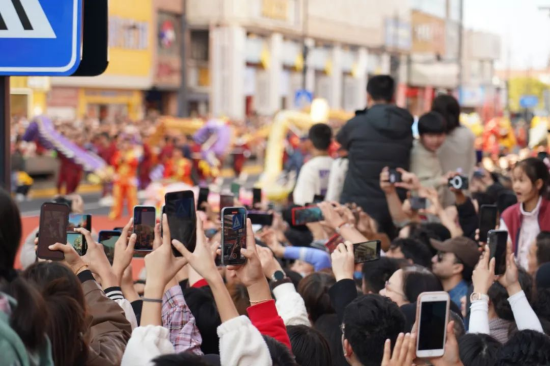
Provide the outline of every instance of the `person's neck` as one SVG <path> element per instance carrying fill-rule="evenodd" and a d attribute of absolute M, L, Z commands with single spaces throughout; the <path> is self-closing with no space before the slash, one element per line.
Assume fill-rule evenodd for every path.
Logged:
<path fill-rule="evenodd" d="M 312 158 L 316 157 L 327 156 L 329 155 L 328 151 L 323 151 L 315 149 L 314 148 L 311 152 L 311 154 Z"/>
<path fill-rule="evenodd" d="M 523 203 L 523 208 L 525 212 L 531 212 L 535 209 L 537 205 L 539 200 L 539 196 L 538 195 L 534 197 Z"/>
<path fill-rule="evenodd" d="M 385 105 L 390 104 L 389 102 L 381 100 L 379 101 L 373 101 L 375 100 L 371 101 L 369 105 L 367 106 L 370 108 L 371 108 L 377 105 Z"/>
<path fill-rule="evenodd" d="M 494 308 L 494 305 L 493 307 L 491 303 L 489 306 L 488 312 L 488 316 L 489 320 L 497 319 L 498 317 Z"/>
<path fill-rule="evenodd" d="M 462 280 L 462 276 L 458 275 L 452 275 L 454 276 L 444 279 L 442 279 L 441 282 L 444 289 L 447 292 L 451 290 L 457 286 Z"/>

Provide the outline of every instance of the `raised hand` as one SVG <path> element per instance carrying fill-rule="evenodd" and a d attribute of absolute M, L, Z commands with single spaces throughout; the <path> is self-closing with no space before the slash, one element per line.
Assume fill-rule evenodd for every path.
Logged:
<path fill-rule="evenodd" d="M 85 269 L 86 269 L 86 264 L 71 245 L 67 244 L 55 243 L 57 244 L 50 245 L 49 249 L 53 251 L 60 251 L 64 253 L 64 259 L 59 261 L 68 267 L 76 274 Z"/>
<path fill-rule="evenodd" d="M 495 265 L 495 259 L 493 258 L 489 260 L 490 255 L 490 251 L 487 245 L 480 257 L 477 265 L 474 271 L 473 270 L 472 281 L 474 288 L 474 292 L 482 294 L 487 294 L 490 287 L 495 279 L 494 271 Z"/>
<path fill-rule="evenodd" d="M 353 249 L 353 244 L 349 242 L 344 243 L 346 244 L 339 244 L 337 248 L 333 252 L 331 256 L 332 260 L 332 266 L 336 281 L 339 281 L 343 279 L 353 279 L 353 275 L 355 266 L 355 261 Z"/>
<path fill-rule="evenodd" d="M 387 339 L 384 345 L 384 352 L 381 366 L 411 366 L 416 356 L 415 346 L 416 348 L 416 335 L 407 333 L 406 335 L 399 333 L 395 346 L 392 354 L 391 347 L 391 343 L 390 339 Z"/>
<path fill-rule="evenodd" d="M 133 218 L 129 220 L 129 221 L 123 229 L 121 235 L 115 244 L 114 250 L 113 271 L 118 280 L 120 285 L 123 274 L 125 270 L 130 264 L 132 260 L 133 256 L 134 248 L 137 238 L 136 234 L 132 234 L 128 240 L 128 238 L 133 226 Z"/>
<path fill-rule="evenodd" d="M 86 240 L 88 248 L 87 249 L 86 255 L 82 256 L 82 260 L 88 265 L 90 270 L 101 278 L 101 284 L 104 289 L 115 286 L 119 286 L 120 284 L 112 269 L 104 250 L 103 245 L 95 242 L 92 237 L 90 232 L 83 228 L 76 228 L 75 231 L 83 234 Z"/>

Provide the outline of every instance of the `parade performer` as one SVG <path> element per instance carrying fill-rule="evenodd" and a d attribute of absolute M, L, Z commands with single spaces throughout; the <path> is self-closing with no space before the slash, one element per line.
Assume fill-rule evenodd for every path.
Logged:
<path fill-rule="evenodd" d="M 515 135 L 509 119 L 504 117 L 496 117 L 489 121 L 486 126 L 483 137 L 483 150 L 492 154 L 494 158 L 498 158 L 499 154 L 504 153 L 510 153 L 517 143 Z"/>
<path fill-rule="evenodd" d="M 164 178 L 170 180 L 177 182 L 182 182 L 191 186 L 195 185 L 193 182 L 192 175 L 193 165 L 191 161 L 183 156 L 183 150 L 179 148 L 174 148 L 172 157 L 166 161 L 164 171 Z"/>
<path fill-rule="evenodd" d="M 128 212 L 132 216 L 134 206 L 138 205 L 137 190 L 137 169 L 139 162 L 139 153 L 131 136 L 122 136 L 119 145 L 119 149 L 112 159 L 111 163 L 115 169 L 113 192 L 114 203 L 109 216 L 113 220 L 120 218 L 123 212 L 123 206 L 125 199 L 127 204 Z"/>
<path fill-rule="evenodd" d="M 198 165 L 199 171 L 202 176 L 207 179 L 217 177 L 221 168 L 224 158 L 228 151 L 231 137 L 231 129 L 227 121 L 220 119 L 211 119 L 195 133 L 193 137 L 196 143 L 200 144 L 201 148 L 200 152 L 201 158 Z"/>

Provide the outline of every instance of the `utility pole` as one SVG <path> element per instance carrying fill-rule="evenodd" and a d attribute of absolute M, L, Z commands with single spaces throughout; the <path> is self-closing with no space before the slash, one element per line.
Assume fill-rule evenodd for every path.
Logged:
<path fill-rule="evenodd" d="M 463 78 L 463 57 L 464 35 L 464 0 L 459 0 L 459 28 L 458 51 L 458 84 L 459 98 L 462 92 Z"/>
<path fill-rule="evenodd" d="M 302 14 L 303 12 L 302 19 L 303 23 L 302 28 L 302 55 L 303 59 L 302 78 L 302 89 L 305 90 L 307 89 L 307 82 L 306 78 L 307 74 L 307 60 L 309 51 L 306 42 L 307 33 L 308 29 L 308 20 L 309 0 L 302 0 Z"/>
<path fill-rule="evenodd" d="M 189 115 L 188 108 L 188 100 L 187 77 L 187 48 L 190 43 L 189 40 L 190 36 L 188 33 L 188 29 L 186 17 L 186 0 L 181 0 L 182 2 L 183 10 L 181 18 L 181 28 L 180 51 L 181 65 L 180 76 L 181 80 L 179 89 L 178 94 L 178 117 L 185 117 Z"/>

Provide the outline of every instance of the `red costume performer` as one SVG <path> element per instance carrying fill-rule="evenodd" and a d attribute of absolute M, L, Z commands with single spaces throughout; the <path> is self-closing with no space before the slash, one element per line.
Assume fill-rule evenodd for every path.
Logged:
<path fill-rule="evenodd" d="M 58 157 L 60 161 L 60 169 L 57 182 L 57 188 L 58 194 L 62 194 L 62 188 L 65 184 L 65 194 L 70 194 L 75 193 L 82 178 L 83 168 L 79 165 L 73 161 L 62 154 L 58 152 Z"/>
<path fill-rule="evenodd" d="M 114 156 L 111 163 L 115 169 L 113 192 L 114 203 L 109 217 L 114 220 L 120 218 L 122 214 L 124 201 L 126 199 L 129 216 L 132 215 L 134 206 L 138 205 L 137 192 L 137 169 L 139 161 L 136 151 L 132 147 L 127 141 L 123 141 L 123 147 Z"/>
<path fill-rule="evenodd" d="M 143 142 L 143 156 L 139 165 L 139 188 L 143 190 L 147 188 L 151 182 L 150 174 L 153 166 L 153 154 L 151 149 L 148 144 L 149 143 Z"/>

